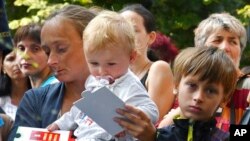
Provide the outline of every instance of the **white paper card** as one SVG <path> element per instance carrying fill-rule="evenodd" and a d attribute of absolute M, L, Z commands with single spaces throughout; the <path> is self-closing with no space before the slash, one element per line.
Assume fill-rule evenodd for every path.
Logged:
<path fill-rule="evenodd" d="M 82 96 L 84 96 L 84 97 L 74 103 L 76 107 L 86 114 L 100 126 L 110 134 L 113 136 L 122 131 L 123 131 L 122 127 L 113 120 L 114 117 L 121 117 L 121 115 L 117 114 L 116 111 L 117 108 L 124 108 L 125 104 L 125 103 L 112 92 L 107 88 L 105 86 L 101 88 L 92 93 L 88 91 L 84 92 Z"/>

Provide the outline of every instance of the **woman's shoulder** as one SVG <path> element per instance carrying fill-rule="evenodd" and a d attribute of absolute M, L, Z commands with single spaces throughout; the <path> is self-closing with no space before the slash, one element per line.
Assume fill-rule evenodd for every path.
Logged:
<path fill-rule="evenodd" d="M 167 62 L 160 60 L 161 61 L 157 61 L 152 64 L 149 70 L 148 75 L 149 78 L 155 78 L 155 77 L 163 79 L 166 78 L 172 77 L 173 75 L 172 70 L 170 66 Z"/>
<path fill-rule="evenodd" d="M 165 61 L 161 60 L 160 60 L 153 62 L 152 66 L 161 66 L 170 67 L 170 64 Z"/>
<path fill-rule="evenodd" d="M 167 62 L 163 61 L 155 61 L 151 66 L 149 70 L 148 75 L 146 82 L 147 86 L 151 87 L 153 89 L 161 90 L 166 89 L 166 86 L 169 86 L 167 90 L 172 89 L 173 79 L 173 74 L 169 64 Z M 148 89 L 150 89 L 149 87 Z M 159 89 L 160 88 L 162 89 Z"/>
<path fill-rule="evenodd" d="M 166 74 L 166 71 L 171 71 L 171 69 L 170 64 L 164 61 L 160 60 L 159 61 L 153 62 L 150 68 L 150 69 L 149 73 L 150 71 L 153 72 L 157 72 L 157 73 L 161 72 L 165 72 Z"/>
<path fill-rule="evenodd" d="M 54 103 L 59 100 L 60 101 L 63 97 L 64 93 L 64 87 L 63 83 L 54 83 L 56 84 L 51 84 L 44 87 L 34 88 L 27 91 L 24 95 L 20 104 L 21 104 L 25 107 L 28 105 L 37 105 L 34 107 L 40 108 L 44 106 L 47 107 L 49 107 L 56 104 Z"/>
<path fill-rule="evenodd" d="M 26 91 L 26 96 L 33 96 L 38 97 L 45 96 L 58 93 L 62 93 L 64 85 L 63 83 L 53 83 L 55 84 L 50 84 L 43 87 L 35 88 L 29 89 L 31 90 Z"/>

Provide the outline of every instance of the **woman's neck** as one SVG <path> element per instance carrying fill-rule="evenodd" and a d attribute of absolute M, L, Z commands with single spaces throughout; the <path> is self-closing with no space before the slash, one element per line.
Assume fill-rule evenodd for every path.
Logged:
<path fill-rule="evenodd" d="M 11 89 L 11 98 L 12 104 L 17 105 L 18 105 L 24 94 L 29 88 L 28 81 L 30 81 L 26 78 L 22 79 L 14 80 L 12 80 Z"/>
<path fill-rule="evenodd" d="M 81 95 L 82 91 L 86 90 L 85 89 L 84 83 L 80 84 L 75 84 L 71 83 L 69 84 L 65 84 L 66 86 L 65 94 L 68 98 L 68 96 L 74 98 L 81 98 L 79 96 Z"/>
<path fill-rule="evenodd" d="M 64 95 L 63 102 L 61 109 L 61 114 L 65 113 L 65 112 L 69 111 L 69 110 L 72 106 L 75 101 L 80 99 L 81 98 L 81 94 L 85 89 L 85 84 L 84 86 L 86 79 L 86 78 L 72 82 L 65 82 L 65 91 Z"/>
<path fill-rule="evenodd" d="M 131 64 L 130 68 L 134 74 L 140 78 L 141 79 L 149 69 L 152 63 L 148 58 L 146 58 L 140 57 L 142 58 L 137 58 L 133 64 Z"/>
<path fill-rule="evenodd" d="M 40 87 L 43 82 L 47 80 L 47 79 L 52 73 L 50 69 L 51 68 L 46 67 L 43 71 L 37 74 L 30 76 L 29 76 L 32 88 L 36 88 Z"/>
<path fill-rule="evenodd" d="M 65 95 L 68 95 L 70 97 L 76 97 L 80 98 L 78 97 L 82 95 L 81 94 L 85 89 L 85 83 L 87 79 L 88 75 L 87 73 L 87 75 L 79 76 L 79 79 L 74 81 L 69 82 L 65 82 Z"/>

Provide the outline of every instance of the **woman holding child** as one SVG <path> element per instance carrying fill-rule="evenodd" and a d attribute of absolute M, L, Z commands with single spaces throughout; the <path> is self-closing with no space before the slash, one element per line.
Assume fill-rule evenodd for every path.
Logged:
<path fill-rule="evenodd" d="M 81 93 L 84 89 L 84 84 L 89 73 L 84 57 L 83 52 L 83 44 L 82 37 L 84 29 L 91 19 L 95 17 L 95 14 L 84 8 L 80 6 L 72 5 L 68 5 L 48 17 L 43 26 L 41 32 L 41 44 L 45 51 L 48 56 L 48 63 L 54 72 L 56 77 L 60 82 L 55 84 L 49 85 L 41 88 L 35 89 L 30 90 L 26 92 L 18 108 L 15 121 L 9 137 L 9 141 L 13 141 L 17 130 L 18 126 L 23 126 L 45 128 L 63 114 L 69 110 L 73 102 L 81 98 Z"/>
<path fill-rule="evenodd" d="M 19 106 L 13 128 L 9 137 L 9 141 L 13 141 L 17 130 L 19 126 L 45 128 L 55 121 L 65 113 L 68 112 L 73 105 L 73 103 L 81 98 L 81 94 L 85 89 L 85 83 L 90 74 L 84 53 L 83 46 L 87 44 L 84 43 L 83 34 L 84 30 L 87 25 L 95 16 L 95 14 L 80 6 L 72 5 L 68 5 L 48 17 L 43 26 L 41 32 L 41 43 L 43 48 L 48 56 L 48 64 L 52 69 L 56 77 L 61 83 L 50 85 L 36 89 L 32 89 L 26 92 Z M 122 51 L 118 52 L 123 55 L 119 56 L 117 60 L 113 58 L 112 53 L 106 50 L 102 50 L 106 53 L 101 57 L 104 58 L 108 57 L 108 59 L 100 59 L 101 56 L 94 54 L 99 52 L 94 51 L 93 57 L 87 62 L 94 68 L 100 63 L 102 65 L 114 68 L 115 73 L 114 78 L 119 77 L 124 73 L 128 71 L 129 62 L 132 62 L 135 55 L 131 48 L 131 55 L 127 55 Z M 130 73 L 133 78 L 138 85 L 138 91 L 142 89 L 142 92 L 135 93 L 133 83 L 128 82 L 131 86 L 135 96 L 131 95 L 129 90 L 127 97 L 121 94 L 124 99 L 129 103 L 138 106 L 149 114 L 152 118 L 151 120 L 156 121 L 158 118 L 158 111 L 156 106 L 147 94 L 145 89 L 137 78 L 133 73 Z M 107 133 L 97 125 L 93 123 L 93 128 L 84 127 L 85 131 L 83 134 L 84 140 L 88 139 L 91 140 L 103 140 L 104 136 L 102 135 L 106 135 L 105 139 L 109 138 L 113 138 L 113 136 L 107 135 Z M 95 129 L 96 126 L 104 134 L 100 134 L 100 132 L 89 130 L 87 129 Z M 133 49 L 134 40 L 134 36 L 131 36 L 131 47 Z M 104 75 L 107 73 L 100 68 L 100 75 Z M 111 44 L 107 43 L 108 48 L 115 46 L 113 42 Z M 98 26 L 99 28 L 105 25 L 100 22 Z M 133 31 L 132 27 L 127 22 L 127 26 Z M 117 40 L 121 38 L 116 38 L 115 43 L 121 43 Z M 109 33 L 111 34 L 115 34 L 115 37 L 119 37 L 117 33 Z M 112 39 L 106 39 L 109 41 L 114 41 L 112 37 L 109 37 Z M 121 63 L 126 63 L 126 65 L 122 65 L 116 66 Z M 117 14 L 117 18 L 119 19 L 121 15 Z M 88 30 L 89 35 L 91 38 L 91 32 Z M 118 24 L 117 28 L 123 28 Z M 102 47 L 102 41 L 98 47 Z M 113 84 L 120 83 L 120 81 L 118 81 Z M 85 120 L 81 119 L 79 120 L 83 122 Z M 125 24 L 122 20 L 120 23 Z M 125 48 L 129 46 L 121 46 Z M 116 52 L 118 48 L 114 48 Z M 128 91 L 124 88 L 124 92 Z M 134 140 L 132 136 L 130 140 Z M 134 34 L 131 32 L 127 34 Z M 107 56 L 108 53 L 111 56 Z M 126 58 L 127 62 L 124 61 Z M 108 61 L 104 63 L 103 61 Z"/>

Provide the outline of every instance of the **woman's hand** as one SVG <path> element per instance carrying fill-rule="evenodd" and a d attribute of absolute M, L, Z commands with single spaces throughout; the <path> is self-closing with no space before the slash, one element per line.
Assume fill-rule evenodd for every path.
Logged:
<path fill-rule="evenodd" d="M 127 118 L 125 119 L 120 117 L 116 117 L 114 120 L 121 126 L 125 129 L 124 130 L 131 134 L 134 137 L 140 140 L 141 141 L 154 141 L 155 139 L 156 133 L 156 129 L 150 119 L 144 112 L 139 109 L 132 106 L 126 105 L 124 109 L 117 109 L 117 113 Z"/>
<path fill-rule="evenodd" d="M 168 126 L 173 124 L 173 120 L 177 115 L 181 115 L 181 111 L 179 107 L 175 109 L 171 109 L 171 111 L 167 114 L 164 116 L 163 120 L 159 123 L 158 128 L 160 128 Z"/>

